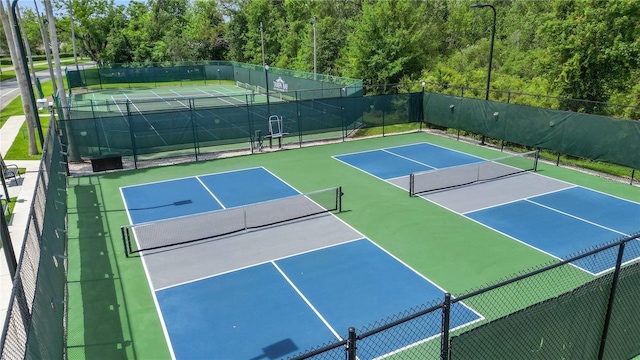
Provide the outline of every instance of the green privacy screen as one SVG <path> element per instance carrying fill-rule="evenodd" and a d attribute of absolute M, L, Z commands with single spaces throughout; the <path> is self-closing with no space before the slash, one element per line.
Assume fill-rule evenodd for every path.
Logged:
<path fill-rule="evenodd" d="M 640 122 L 601 116 L 546 109 L 429 93 L 425 93 L 423 106 L 426 122 L 440 126 L 472 132 L 494 138 L 527 146 L 555 151 L 561 153 L 640 169 Z"/>
<path fill-rule="evenodd" d="M 301 143 L 311 135 L 321 138 L 343 138 L 354 136 L 360 130 L 373 127 L 387 128 L 392 125 L 425 122 L 439 126 L 482 134 L 489 137 L 534 148 L 539 148 L 579 157 L 640 169 L 640 122 L 600 116 L 545 109 L 428 93 L 412 93 L 371 96 L 344 95 L 328 98 L 310 99 L 302 95 L 303 91 L 295 91 L 293 99 L 270 95 L 271 102 L 266 102 L 266 95 L 255 95 L 263 101 L 233 106 L 197 106 L 203 99 L 193 99 L 194 106 L 178 109 L 163 109 L 150 106 L 148 111 L 137 111 L 136 106 L 121 105 L 118 111 L 106 111 L 104 106 L 73 107 L 70 112 L 70 120 L 63 122 L 63 130 L 83 158 L 98 158 L 111 155 L 132 156 L 192 148 L 197 153 L 202 147 L 232 144 L 247 144 L 253 141 L 258 130 L 263 136 L 268 133 L 268 117 L 273 114 L 282 117 L 285 132 L 289 133 L 287 141 Z"/>
<path fill-rule="evenodd" d="M 358 95 L 362 95 L 362 80 L 275 68 L 270 68 L 265 75 L 265 69 L 261 66 L 230 61 L 209 61 L 180 64 L 146 64 L 142 65 L 130 64 L 108 64 L 102 67 L 74 70 L 68 67 L 67 72 L 68 87 L 72 89 L 82 87 L 106 86 L 113 84 L 120 84 L 126 87 L 135 87 L 141 84 L 152 84 L 174 82 L 189 82 L 198 81 L 214 83 L 224 80 L 230 80 L 263 88 L 267 88 L 267 80 L 269 83 L 268 88 L 273 91 L 288 94 L 291 98 L 296 91 L 305 90 L 304 95 L 305 99 L 323 98 Z"/>

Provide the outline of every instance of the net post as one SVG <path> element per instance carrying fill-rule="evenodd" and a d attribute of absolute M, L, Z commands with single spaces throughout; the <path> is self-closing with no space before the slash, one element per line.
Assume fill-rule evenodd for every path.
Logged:
<path fill-rule="evenodd" d="M 342 188 L 340 185 L 337 189 L 336 195 L 336 199 L 337 207 L 338 212 L 342 212 L 342 196 L 345 194 L 342 192 Z"/>
<path fill-rule="evenodd" d="M 537 172 L 538 161 L 539 159 L 540 148 L 537 148 L 534 157 L 534 164 L 533 171 L 536 172 Z"/>
<path fill-rule="evenodd" d="M 449 360 L 449 335 L 450 319 L 451 297 L 451 293 L 444 293 L 444 301 L 442 305 L 443 317 L 442 315 L 441 349 L 441 354 L 440 359 L 445 360 Z"/>
<path fill-rule="evenodd" d="M 409 177 L 409 196 L 412 197 L 415 195 L 414 190 L 415 190 L 414 179 L 415 176 L 414 173 L 411 173 Z"/>
<path fill-rule="evenodd" d="M 121 226 L 121 234 L 123 242 L 125 257 L 129 258 L 129 252 L 127 246 L 127 236 L 125 235 L 125 231 L 128 235 L 128 231 L 124 229 L 127 227 L 125 226 Z"/>

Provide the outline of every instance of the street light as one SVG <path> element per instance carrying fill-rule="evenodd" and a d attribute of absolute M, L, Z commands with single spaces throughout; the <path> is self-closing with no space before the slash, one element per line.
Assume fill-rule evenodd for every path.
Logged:
<path fill-rule="evenodd" d="M 270 108 L 269 91 L 269 86 L 268 73 L 269 67 L 268 65 L 264 65 L 265 75 L 265 84 L 267 103 L 267 108 L 268 116 L 270 116 L 270 111 L 269 106 Z"/>
<path fill-rule="evenodd" d="M 265 66 L 266 66 L 265 58 L 264 39 L 264 34 L 263 25 L 261 21 L 260 24 L 261 42 L 262 60 L 262 65 Z"/>
<path fill-rule="evenodd" d="M 317 56 L 316 35 L 316 29 L 317 17 L 313 15 L 312 19 L 313 33 L 313 42 L 314 62 L 314 80 L 317 80 Z"/>
<path fill-rule="evenodd" d="M 470 8 L 477 8 L 481 9 L 487 7 L 491 8 L 493 12 L 493 22 L 492 27 L 490 48 L 488 69 L 487 76 L 486 91 L 485 96 L 485 100 L 489 100 L 490 84 L 492 64 L 493 52 L 495 34 L 496 22 L 496 11 L 493 5 L 489 4 L 473 4 Z M 481 142 L 484 146 L 485 141 L 485 137 L 483 134 Z"/>

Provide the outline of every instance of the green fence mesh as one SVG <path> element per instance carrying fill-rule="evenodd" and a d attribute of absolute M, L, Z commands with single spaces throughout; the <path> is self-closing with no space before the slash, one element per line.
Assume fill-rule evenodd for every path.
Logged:
<path fill-rule="evenodd" d="M 621 165 L 640 170 L 640 129 L 640 122 L 601 116 L 545 109 L 436 94 L 425 93 L 423 106 L 426 122 L 440 126 L 467 131 L 526 146 L 550 150 L 569 155 Z"/>
<path fill-rule="evenodd" d="M 311 99 L 362 95 L 362 80 L 275 68 L 269 68 L 267 72 L 262 66 L 229 61 L 209 61 L 177 64 L 109 64 L 101 67 L 76 70 L 67 69 L 67 82 L 70 89 L 82 87 L 108 86 L 114 84 L 121 84 L 127 87 L 138 86 L 142 84 L 181 83 L 204 82 L 214 83 L 217 81 L 230 80 L 260 88 L 295 99 L 295 91 L 305 90 L 300 95 L 307 99 Z"/>
<path fill-rule="evenodd" d="M 479 290 L 453 297 L 446 293 L 443 300 L 430 302 L 358 330 L 353 343 L 335 342 L 301 353 L 292 359 L 330 359 L 337 355 L 336 348 L 353 355 L 348 359 L 365 358 L 416 359 L 550 359 L 628 359 L 640 355 L 640 346 L 637 341 L 640 335 L 637 287 L 640 280 L 640 244 L 637 240 L 640 234 L 636 234 L 593 250 L 584 252 L 563 262 L 556 262 L 497 284 L 493 284 Z M 462 302 L 483 317 L 477 321 L 452 329 L 446 319 L 456 317 L 456 306 Z M 574 265 L 585 262 L 609 269 L 596 276 L 581 270 Z M 406 345 L 406 338 L 423 339 Z M 624 266 L 623 259 L 630 259 Z"/>
<path fill-rule="evenodd" d="M 343 96 L 313 99 L 307 92 L 295 90 L 290 100 L 279 93 L 260 95 L 251 94 L 226 97 L 194 98 L 177 101 L 161 99 L 139 103 L 118 103 L 106 101 L 73 106 L 69 111 L 69 120 L 63 122 L 62 127 L 81 157 L 89 159 L 115 155 L 134 156 L 190 149 L 196 153 L 207 152 L 206 147 L 232 144 L 245 145 L 254 141 L 258 130 L 264 137 L 268 132 L 268 116 L 275 115 L 282 116 L 288 143 L 301 143 L 310 138 L 343 138 L 365 134 L 367 128 L 381 128 L 383 133 L 396 125 L 426 122 L 434 125 L 481 134 L 512 143 L 615 164 L 640 170 L 640 122 L 590 115 L 427 93 L 409 93 L 369 96 Z"/>
<path fill-rule="evenodd" d="M 0 346 L 0 359 L 64 359 L 66 342 L 65 337 L 66 271 L 66 229 L 67 198 L 66 168 L 55 122 L 51 120 L 38 175 L 35 193 L 16 275 L 13 286 Z"/>

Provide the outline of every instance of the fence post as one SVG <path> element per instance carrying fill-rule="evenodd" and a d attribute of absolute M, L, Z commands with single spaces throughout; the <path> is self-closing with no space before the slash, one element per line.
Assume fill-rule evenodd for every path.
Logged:
<path fill-rule="evenodd" d="M 622 261 L 623 256 L 626 243 L 622 242 L 619 246 L 619 249 L 616 261 L 616 264 L 613 276 L 611 288 L 609 296 L 603 328 L 599 350 L 598 359 L 603 359 L 605 346 L 612 310 L 617 285 L 621 267 Z"/>
<path fill-rule="evenodd" d="M 451 293 L 444 293 L 444 302 L 442 308 L 443 314 L 442 318 L 441 345 L 441 360 L 449 360 L 449 335 L 450 317 L 451 297 Z"/>
<path fill-rule="evenodd" d="M 348 337 L 346 345 L 346 348 L 347 360 L 357 360 L 356 352 L 357 346 L 357 339 L 355 331 L 355 328 L 351 327 L 348 330 Z"/>
<path fill-rule="evenodd" d="M 130 104 L 131 104 L 130 100 L 127 100 L 126 105 L 127 116 L 130 134 L 131 143 L 134 162 L 134 168 L 137 169 L 137 151 L 135 138 L 135 134 L 134 123 L 133 125 L 134 118 L 131 113 Z"/>

